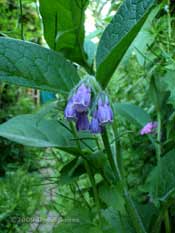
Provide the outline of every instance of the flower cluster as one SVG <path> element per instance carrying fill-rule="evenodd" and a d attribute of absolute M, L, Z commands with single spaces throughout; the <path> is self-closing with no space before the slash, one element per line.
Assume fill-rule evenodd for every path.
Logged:
<path fill-rule="evenodd" d="M 97 103 L 95 107 L 95 109 L 92 114 L 91 121 L 89 122 L 88 114 L 90 106 L 91 106 L 91 88 L 86 85 L 83 83 L 78 87 L 76 91 L 69 99 L 66 106 L 64 113 L 66 119 L 71 121 L 75 121 L 76 123 L 76 127 L 78 131 L 85 130 L 87 130 L 94 134 L 99 133 L 101 133 L 103 128 L 106 124 L 111 123 L 113 119 L 113 113 L 107 96 L 99 97 Z"/>
<path fill-rule="evenodd" d="M 141 135 L 149 134 L 154 133 L 156 128 L 157 128 L 157 122 L 149 122 L 141 129 L 140 134 Z"/>

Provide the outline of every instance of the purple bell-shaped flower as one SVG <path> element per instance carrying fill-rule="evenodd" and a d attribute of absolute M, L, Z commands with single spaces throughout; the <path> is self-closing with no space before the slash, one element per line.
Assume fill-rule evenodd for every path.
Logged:
<path fill-rule="evenodd" d="M 89 122 L 88 117 L 86 112 L 80 112 L 82 113 L 77 113 L 77 118 L 76 127 L 78 131 L 82 131 L 89 130 Z"/>
<path fill-rule="evenodd" d="M 70 99 L 69 99 L 65 109 L 64 111 L 64 115 L 67 120 L 76 120 L 77 118 L 76 112 L 74 106 L 73 107 L 73 102 L 72 98 Z"/>
<path fill-rule="evenodd" d="M 113 113 L 111 107 L 110 107 L 108 98 L 106 97 L 104 102 L 101 98 L 99 98 L 98 103 L 97 117 L 100 125 L 104 126 L 105 125 L 112 122 L 113 120 Z"/>
<path fill-rule="evenodd" d="M 87 87 L 84 83 L 80 85 L 73 97 L 73 101 L 74 107 L 77 112 L 83 112 L 87 111 L 89 106 L 90 106 L 91 96 L 91 91 L 89 87 Z"/>
<path fill-rule="evenodd" d="M 97 118 L 97 111 L 95 111 L 91 120 L 90 127 L 90 132 L 93 134 L 97 134 L 102 132 L 102 127 L 101 127 Z"/>

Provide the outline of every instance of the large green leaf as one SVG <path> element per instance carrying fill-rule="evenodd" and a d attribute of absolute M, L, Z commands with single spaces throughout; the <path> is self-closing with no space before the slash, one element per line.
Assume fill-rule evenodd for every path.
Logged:
<path fill-rule="evenodd" d="M 41 118 L 41 116 L 36 114 L 37 115 L 28 114 L 27 115 L 23 115 L 15 117 L 5 123 L 0 125 L 0 136 L 4 137 L 8 139 L 27 146 L 40 147 L 57 147 L 66 151 L 69 150 L 75 146 L 74 142 L 72 140 L 72 133 L 67 130 L 66 130 L 64 126 L 57 121 L 55 120 Z"/>
<path fill-rule="evenodd" d="M 159 201 L 167 201 L 170 197 L 175 196 L 175 150 L 173 150 L 169 152 L 161 158 L 157 166 L 153 169 L 148 177 L 145 188 L 145 191 L 148 191 L 152 200 L 156 203 Z"/>
<path fill-rule="evenodd" d="M 74 67 L 61 55 L 55 52 L 35 44 L 18 40 L 11 39 L 5 38 L 0 38 L 0 81 L 5 81 L 9 83 L 34 88 L 47 90 L 55 92 L 69 92 L 79 80 L 79 77 Z"/>
<path fill-rule="evenodd" d="M 112 20 L 104 32 L 100 41 L 97 51 L 96 61 L 97 63 L 97 79 L 105 89 L 109 81 L 117 66 L 130 45 L 138 33 L 147 17 L 149 12 L 149 10 L 155 0 L 125 0 Z"/>
<path fill-rule="evenodd" d="M 150 58 L 147 57 L 148 49 L 148 47 L 152 44 L 156 35 L 156 33 L 154 33 L 149 29 L 152 27 L 152 23 L 158 13 L 162 8 L 162 4 L 158 4 L 151 12 L 145 21 L 142 27 L 142 28 L 136 37 L 127 51 L 122 61 L 123 64 L 123 62 L 127 63 L 129 58 L 130 58 L 131 54 L 132 53 L 134 52 L 139 63 L 139 64 L 143 66 L 145 61 Z"/>
<path fill-rule="evenodd" d="M 117 115 L 118 114 L 119 114 L 124 117 L 128 120 L 133 122 L 140 126 L 144 126 L 147 123 L 151 121 L 149 114 L 147 114 L 144 110 L 137 106 L 133 104 L 127 103 L 117 103 L 115 104 L 114 105 L 114 109 Z"/>
<path fill-rule="evenodd" d="M 42 16 L 44 27 L 44 35 L 47 42 L 50 47 L 55 50 L 61 52 L 68 58 L 73 61 L 77 62 L 81 64 L 85 61 L 85 53 L 83 48 L 84 38 L 84 13 L 89 0 L 49 0 L 51 1 L 45 0 L 40 0 L 40 11 Z"/>

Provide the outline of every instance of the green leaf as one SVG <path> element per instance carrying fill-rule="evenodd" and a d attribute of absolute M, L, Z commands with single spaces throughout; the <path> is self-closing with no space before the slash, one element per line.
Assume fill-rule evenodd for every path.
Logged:
<path fill-rule="evenodd" d="M 46 90 L 54 92 L 68 92 L 76 85 L 79 80 L 79 77 L 74 67 L 60 54 L 32 43 L 6 38 L 0 38 L 0 81 L 5 81 L 11 84 Z"/>
<path fill-rule="evenodd" d="M 163 84 L 165 84 L 165 86 L 166 90 L 170 92 L 170 96 L 169 97 L 168 102 L 174 106 L 175 108 L 175 90 L 174 88 L 175 84 L 175 80 L 174 78 L 175 74 L 175 70 L 169 70 L 165 75 L 163 80 Z M 174 67 L 174 64 L 173 65 Z"/>
<path fill-rule="evenodd" d="M 152 23 L 158 13 L 162 8 L 162 4 L 159 4 L 153 9 L 147 18 L 142 27 L 142 28 L 132 43 L 125 55 L 122 61 L 122 63 L 124 62 L 126 63 L 133 52 L 136 56 L 139 63 L 139 64 L 143 66 L 145 61 L 148 59 L 146 52 L 147 52 L 148 48 L 153 42 L 156 35 L 156 33 L 154 33 L 150 30 L 152 26 Z"/>
<path fill-rule="evenodd" d="M 88 57 L 87 63 L 88 61 L 89 66 L 92 66 L 94 61 L 95 55 L 96 55 L 97 45 L 90 40 L 85 40 L 84 48 L 85 48 L 86 53 Z"/>
<path fill-rule="evenodd" d="M 89 1 L 87 0 L 56 0 L 58 1 L 53 0 L 47 1 L 49 0 L 40 0 L 40 10 L 43 21 L 44 27 L 44 35 L 47 42 L 50 47 L 55 50 L 63 53 L 65 57 L 80 64 L 84 63 L 86 56 L 83 48 L 84 40 L 84 28 L 85 10 L 87 5 Z"/>
<path fill-rule="evenodd" d="M 93 213 L 92 213 L 87 209 L 80 206 L 76 206 L 76 209 L 73 210 L 69 212 L 67 217 L 59 224 L 55 228 L 53 232 L 54 233 L 83 233 L 102 233 L 102 231 L 94 224 L 93 223 L 94 218 L 95 220 L 95 216 L 93 216 Z"/>
<path fill-rule="evenodd" d="M 135 232 L 133 228 L 132 227 L 129 222 L 129 218 L 126 216 L 122 216 L 118 211 L 111 207 L 108 208 L 102 211 L 102 214 L 105 219 L 107 223 L 104 226 L 103 232 L 106 233 L 133 233 Z"/>
<path fill-rule="evenodd" d="M 144 190 L 148 192 L 151 198 L 154 202 L 156 204 L 158 204 L 159 201 L 166 201 L 173 195 L 174 197 L 175 193 L 175 150 L 173 150 L 169 152 L 161 158 L 157 166 L 154 168 L 153 169 L 149 175 Z"/>
<path fill-rule="evenodd" d="M 151 232 L 150 230 L 152 226 L 154 221 L 155 221 L 155 216 L 158 214 L 159 210 L 155 207 L 153 203 L 149 203 L 149 202 L 145 204 L 141 204 L 137 202 L 135 202 L 135 204 L 137 208 L 139 214 L 145 227 L 147 231 L 147 232 Z"/>
<path fill-rule="evenodd" d="M 79 157 L 77 158 L 76 158 L 71 161 L 64 166 L 60 171 L 59 184 L 62 185 L 66 184 L 70 184 L 80 177 L 82 174 L 86 173 L 86 171 L 84 167 L 82 159 Z"/>
<path fill-rule="evenodd" d="M 135 123 L 140 126 L 144 126 L 147 123 L 151 121 L 151 119 L 150 117 L 144 110 L 137 106 L 133 104 L 127 103 L 117 103 L 115 104 L 114 105 L 114 109 L 116 113 L 116 114 L 120 114 L 122 116 L 126 118 L 126 120 L 131 121 Z"/>
<path fill-rule="evenodd" d="M 124 214 L 126 214 L 124 204 L 125 206 L 125 201 L 122 194 L 121 189 L 121 188 L 118 184 L 117 188 L 116 186 L 112 186 L 110 187 L 105 185 L 101 185 L 99 189 L 99 195 L 102 201 L 109 207 L 111 207 L 116 210 L 119 211 Z"/>
<path fill-rule="evenodd" d="M 153 5 L 154 0 L 125 0 L 114 17 L 111 22 L 105 30 L 100 41 L 97 51 L 96 61 L 97 63 L 97 79 L 101 84 L 104 89 L 109 81 L 116 68 L 130 45 L 138 33 L 147 17 L 149 12 L 150 7 Z"/>
<path fill-rule="evenodd" d="M 8 121 L 3 124 L 0 125 L 0 136 L 4 137 L 8 139 L 27 146 L 40 147 L 57 147 L 61 149 L 66 151 L 71 149 L 71 148 L 75 146 L 74 142 L 70 139 L 72 139 L 72 134 L 61 125 L 58 121 L 54 120 L 41 118 L 41 116 L 36 114 L 37 115 L 23 115 L 15 117 Z"/>

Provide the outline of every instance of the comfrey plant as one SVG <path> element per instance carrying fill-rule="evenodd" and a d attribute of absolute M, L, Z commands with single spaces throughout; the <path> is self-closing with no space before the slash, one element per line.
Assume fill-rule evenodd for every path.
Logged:
<path fill-rule="evenodd" d="M 161 187 L 159 180 L 163 180 L 168 167 L 173 171 L 173 162 L 166 162 L 172 159 L 174 152 L 169 150 L 173 142 L 167 139 L 172 130 L 169 126 L 166 135 L 162 130 L 161 99 L 165 107 L 165 98 L 160 97 L 156 82 L 151 83 L 152 98 L 156 117 L 156 124 L 144 110 L 137 106 L 129 103 L 118 103 L 113 101 L 111 105 L 107 89 L 111 78 L 129 47 L 138 34 L 146 20 L 150 21 L 158 13 L 162 5 L 155 9 L 153 0 L 124 0 L 109 24 L 101 36 L 96 53 L 96 45 L 85 36 L 84 20 L 85 16 L 85 11 L 89 4 L 89 0 L 50 0 L 39 0 L 39 8 L 43 23 L 45 41 L 50 49 L 44 48 L 35 44 L 9 38 L 0 38 L 0 80 L 9 83 L 37 89 L 45 90 L 57 93 L 66 103 L 63 110 L 61 100 L 57 104 L 52 103 L 39 111 L 38 113 L 18 116 L 0 125 L 0 136 L 28 146 L 47 148 L 57 148 L 62 155 L 69 157 L 71 161 L 64 165 L 59 178 L 64 183 L 70 183 L 72 189 L 76 190 L 75 200 L 78 194 L 79 199 L 75 205 L 75 209 L 68 215 L 69 219 L 78 216 L 81 224 L 63 222 L 57 226 L 54 232 L 73 232 L 124 233 L 160 233 L 162 226 L 166 229 L 166 233 L 170 233 L 169 209 L 173 199 L 174 189 L 174 181 L 171 176 Z M 150 174 L 147 185 L 143 188 L 148 197 L 140 211 L 139 205 L 130 192 L 125 176 L 125 171 L 123 163 L 122 144 L 120 140 L 122 134 L 118 125 L 118 115 L 136 123 L 137 127 L 142 128 L 140 135 L 148 135 L 152 150 L 157 156 L 157 165 Z M 59 114 L 55 117 L 47 115 L 51 110 L 56 108 L 58 112 L 59 105 Z M 81 189 L 79 185 L 80 180 L 85 178 L 86 187 Z M 138 135 L 138 131 L 133 133 L 133 138 Z M 166 141 L 162 143 L 163 137 L 167 137 Z M 170 121 L 174 116 L 168 116 Z M 93 77 L 89 83 L 89 76 Z M 166 150 L 161 147 L 166 146 Z M 160 211 L 159 206 L 163 206 Z M 154 76 L 150 78 L 155 80 Z M 166 107 L 170 109 L 167 103 Z"/>

